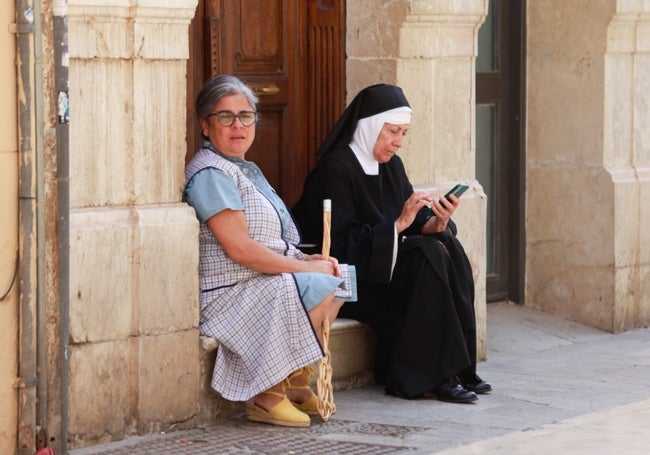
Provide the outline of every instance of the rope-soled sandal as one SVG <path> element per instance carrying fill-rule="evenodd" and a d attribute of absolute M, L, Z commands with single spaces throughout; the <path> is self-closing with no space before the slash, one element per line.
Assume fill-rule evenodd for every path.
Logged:
<path fill-rule="evenodd" d="M 281 401 L 268 411 L 260 406 L 256 405 L 252 399 L 245 404 L 246 417 L 251 421 L 275 425 L 293 427 L 309 427 L 311 423 L 310 417 L 294 407 L 285 394 L 268 390 L 261 393 L 282 397 Z"/>
<path fill-rule="evenodd" d="M 310 397 L 301 403 L 291 400 L 291 402 L 296 408 L 305 413 L 312 416 L 316 416 L 320 415 L 318 408 L 318 398 L 309 385 L 309 381 L 314 372 L 314 368 L 311 366 L 307 366 L 295 371 L 285 379 L 285 390 L 308 390 L 310 393 Z M 300 376 L 303 376 L 304 381 L 304 385 L 293 385 L 292 380 Z"/>

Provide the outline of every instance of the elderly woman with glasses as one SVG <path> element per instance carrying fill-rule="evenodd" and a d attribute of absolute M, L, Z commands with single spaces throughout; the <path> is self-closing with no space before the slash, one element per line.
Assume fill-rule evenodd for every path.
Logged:
<path fill-rule="evenodd" d="M 254 139 L 258 115 L 256 110 L 257 98 L 250 88 L 237 78 L 225 75 L 214 78 L 203 87 L 196 100 L 196 112 L 204 138 L 203 145 L 187 166 L 184 198 L 195 210 L 200 223 L 199 246 L 200 332 L 217 340 L 219 344 L 211 386 L 229 401 L 247 401 L 245 408 L 249 420 L 284 426 L 310 426 L 309 414 L 317 414 L 317 399 L 308 383 L 310 364 L 323 357 L 320 332 L 324 318 L 334 320 L 343 302 L 341 268 L 336 259 L 304 254 L 294 246 L 300 242 L 300 236 L 287 208 L 255 164 L 244 158 Z"/>

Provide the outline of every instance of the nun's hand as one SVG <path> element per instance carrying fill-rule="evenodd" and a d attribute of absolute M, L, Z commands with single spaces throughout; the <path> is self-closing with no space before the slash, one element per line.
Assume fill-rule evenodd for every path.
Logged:
<path fill-rule="evenodd" d="M 431 208 L 435 215 L 427 221 L 422 230 L 423 233 L 438 233 L 447 230 L 448 222 L 461 201 L 456 196 L 450 195 L 451 202 L 443 197 L 438 200 L 433 200 L 431 204 Z"/>
<path fill-rule="evenodd" d="M 432 200 L 428 192 L 422 191 L 416 191 L 405 202 L 403 208 L 399 217 L 396 221 L 396 228 L 398 233 L 402 232 L 412 224 L 418 212 L 427 205 L 432 202 Z"/>

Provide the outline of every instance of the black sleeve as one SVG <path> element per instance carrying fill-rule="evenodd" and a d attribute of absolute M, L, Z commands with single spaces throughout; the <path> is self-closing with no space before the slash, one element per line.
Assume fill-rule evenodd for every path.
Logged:
<path fill-rule="evenodd" d="M 332 159 L 323 161 L 309 176 L 302 195 L 292 212 L 303 235 L 303 242 L 322 244 L 322 199 L 332 199 L 331 248 L 330 253 L 341 262 L 356 265 L 358 279 L 379 282 L 388 282 L 390 278 L 395 230 L 393 220 L 374 217 L 371 208 L 372 204 L 361 179 L 344 163 Z"/>

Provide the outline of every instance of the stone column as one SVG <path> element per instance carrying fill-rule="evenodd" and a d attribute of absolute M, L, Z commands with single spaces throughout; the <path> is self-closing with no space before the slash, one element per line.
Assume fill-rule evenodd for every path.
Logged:
<path fill-rule="evenodd" d="M 479 358 L 486 358 L 486 246 L 486 197 L 475 177 L 475 61 L 477 53 L 477 32 L 487 14 L 488 0 L 454 1 L 412 0 L 409 13 L 400 29 L 396 76 L 397 84 L 403 88 L 414 113 L 408 140 L 401 154 L 411 180 L 417 187 L 442 194 L 460 179 L 468 182 L 473 188 L 462 197 L 462 203 L 454 217 L 459 227 L 459 237 L 463 243 L 473 266 L 476 289 L 475 305 L 477 320 Z"/>
<path fill-rule="evenodd" d="M 632 2 L 618 1 L 616 14 L 607 29 L 607 51 L 605 55 L 605 85 L 604 164 L 612 179 L 614 238 L 614 304 L 611 330 L 617 332 L 636 327 L 647 327 L 650 323 L 650 142 L 650 106 L 648 95 L 650 88 L 650 6 L 647 2 Z"/>
<path fill-rule="evenodd" d="M 645 2 L 607 0 L 601 2 L 547 0 L 528 3 L 527 85 L 528 89 L 527 128 L 527 225 L 526 304 L 590 325 L 615 332 L 650 323 L 650 231 L 647 227 L 650 217 L 650 151 L 648 96 L 650 61 L 650 6 Z"/>
<path fill-rule="evenodd" d="M 186 62 L 188 58 L 188 28 L 198 0 L 68 0 L 70 68 L 70 295 L 70 413 L 69 434 L 71 448 L 160 430 L 189 423 L 198 411 L 199 378 L 198 328 L 198 225 L 192 209 L 180 202 L 186 149 Z"/>

